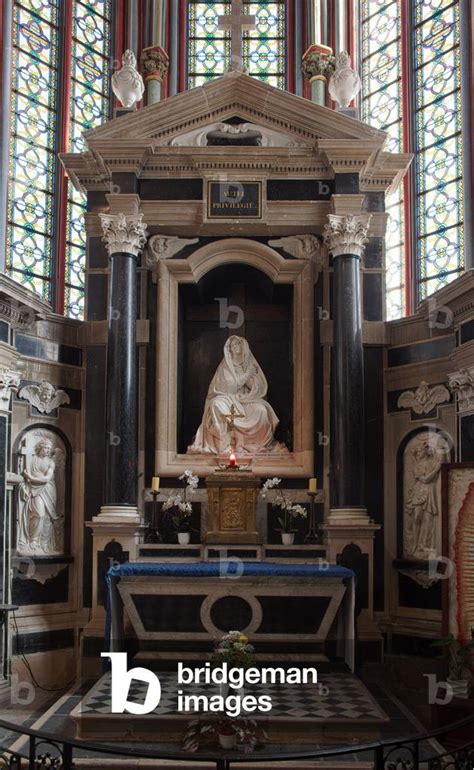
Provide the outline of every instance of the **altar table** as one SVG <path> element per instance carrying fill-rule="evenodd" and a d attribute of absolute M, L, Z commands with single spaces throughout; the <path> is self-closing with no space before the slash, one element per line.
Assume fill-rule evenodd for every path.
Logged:
<path fill-rule="evenodd" d="M 236 628 L 247 634 L 258 651 L 259 645 L 268 649 L 268 643 L 301 646 L 324 643 L 332 626 L 337 623 L 338 654 L 343 657 L 350 669 L 354 671 L 354 647 L 355 577 L 352 570 L 337 565 L 317 564 L 248 562 L 237 560 L 216 562 L 188 563 L 155 562 L 151 563 L 127 563 L 111 567 L 107 574 L 108 594 L 106 650 L 120 651 L 124 649 L 123 613 L 124 607 L 139 640 L 149 646 L 152 642 L 192 642 L 214 641 L 225 632 Z"/>

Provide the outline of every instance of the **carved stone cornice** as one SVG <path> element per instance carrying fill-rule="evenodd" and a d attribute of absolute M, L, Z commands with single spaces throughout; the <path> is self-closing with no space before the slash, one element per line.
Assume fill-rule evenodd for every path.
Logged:
<path fill-rule="evenodd" d="M 470 366 L 455 372 L 448 376 L 449 387 L 457 394 L 458 411 L 461 413 L 469 412 L 474 410 L 474 366 Z"/>
<path fill-rule="evenodd" d="M 12 393 L 16 393 L 18 390 L 21 378 L 21 373 L 17 370 L 6 367 L 0 367 L 0 412 L 8 411 L 10 404 L 10 398 Z"/>
<path fill-rule="evenodd" d="M 143 248 L 146 242 L 147 235 L 146 226 L 143 220 L 143 214 L 128 216 L 121 213 L 117 214 L 99 214 L 103 231 L 103 238 L 110 256 L 115 253 L 125 253 L 137 256 Z"/>
<path fill-rule="evenodd" d="M 325 225 L 324 232 L 324 241 L 330 253 L 335 257 L 342 255 L 355 255 L 362 258 L 368 238 L 368 233 L 371 216 L 367 215 L 345 216 L 341 215 L 329 214 L 328 216 L 329 222 Z"/>

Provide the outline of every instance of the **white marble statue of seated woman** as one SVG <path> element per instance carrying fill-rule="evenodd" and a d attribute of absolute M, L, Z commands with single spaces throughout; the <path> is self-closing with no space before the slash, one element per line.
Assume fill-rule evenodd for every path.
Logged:
<path fill-rule="evenodd" d="M 188 448 L 188 452 L 222 454 L 230 452 L 231 432 L 228 427 L 232 406 L 235 412 L 234 427 L 235 446 L 231 448 L 238 453 L 283 452 L 289 451 L 284 445 L 275 441 L 274 434 L 279 421 L 272 407 L 265 398 L 268 388 L 264 373 L 250 350 L 248 343 L 244 338 L 233 335 L 227 341 L 224 347 L 224 357 L 217 369 L 208 390 L 202 422 L 198 430 L 193 444 Z"/>

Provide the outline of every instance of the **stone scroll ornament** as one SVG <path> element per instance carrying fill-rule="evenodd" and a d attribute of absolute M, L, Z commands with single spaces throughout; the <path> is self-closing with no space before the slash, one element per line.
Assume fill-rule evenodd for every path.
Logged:
<path fill-rule="evenodd" d="M 20 444 L 18 458 L 18 475 L 22 478 L 18 491 L 17 552 L 22 555 L 41 556 L 63 555 L 65 551 L 65 475 L 66 453 L 64 442 L 55 432 L 42 428 L 32 428 L 25 433 Z"/>
<path fill-rule="evenodd" d="M 129 48 L 122 54 L 122 67 L 113 74 L 112 79 L 112 89 L 114 94 L 124 107 L 128 109 L 135 107 L 137 103 L 142 99 L 145 88 L 144 81 L 136 66 L 137 64 L 135 54 Z"/>
<path fill-rule="evenodd" d="M 39 385 L 28 385 L 22 388 L 19 393 L 19 398 L 26 400 L 42 414 L 49 414 L 60 406 L 70 403 L 70 398 L 64 390 L 60 389 L 56 389 L 54 385 L 43 379 Z"/>

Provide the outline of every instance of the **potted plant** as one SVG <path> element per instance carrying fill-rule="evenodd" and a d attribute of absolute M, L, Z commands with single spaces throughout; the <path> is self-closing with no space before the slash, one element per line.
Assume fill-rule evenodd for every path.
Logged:
<path fill-rule="evenodd" d="M 248 637 L 240 631 L 230 631 L 221 638 L 216 645 L 212 658 L 212 662 L 216 665 L 221 665 L 226 662 L 229 668 L 238 668 L 245 669 L 251 667 L 254 662 L 254 655 L 255 649 L 249 642 Z M 221 685 L 221 695 L 226 697 L 229 687 L 225 685 Z M 240 688 L 239 693 L 243 695 L 243 688 Z"/>
<path fill-rule="evenodd" d="M 217 735 L 220 746 L 225 750 L 230 750 L 236 747 L 237 739 L 237 732 L 231 720 L 226 718 L 221 720 L 217 728 Z"/>
<path fill-rule="evenodd" d="M 473 678 L 471 667 L 472 658 L 474 650 L 474 641 L 462 642 L 455 638 L 453 634 L 449 634 L 448 636 L 437 640 L 432 643 L 432 646 L 440 649 L 441 657 L 447 661 L 448 667 L 448 673 L 447 682 L 451 686 L 454 696 L 459 698 L 466 699 L 469 697 L 469 693 Z"/>
<path fill-rule="evenodd" d="M 172 524 L 177 536 L 178 542 L 183 545 L 189 544 L 191 537 L 192 529 L 191 524 L 192 504 L 188 499 L 188 495 L 193 495 L 198 486 L 199 482 L 199 477 L 193 474 L 192 470 L 186 470 L 179 478 L 183 483 L 183 492 L 171 493 L 162 505 L 162 511 L 170 511 Z"/>
<path fill-rule="evenodd" d="M 293 545 L 295 533 L 294 519 L 299 517 L 306 518 L 307 512 L 303 506 L 290 501 L 282 490 L 277 488 L 281 484 L 281 479 L 275 477 L 266 481 L 263 486 L 261 492 L 261 496 L 265 499 L 270 489 L 275 489 L 276 492 L 273 504 L 281 509 L 282 515 L 278 516 L 278 521 L 283 545 Z"/>

